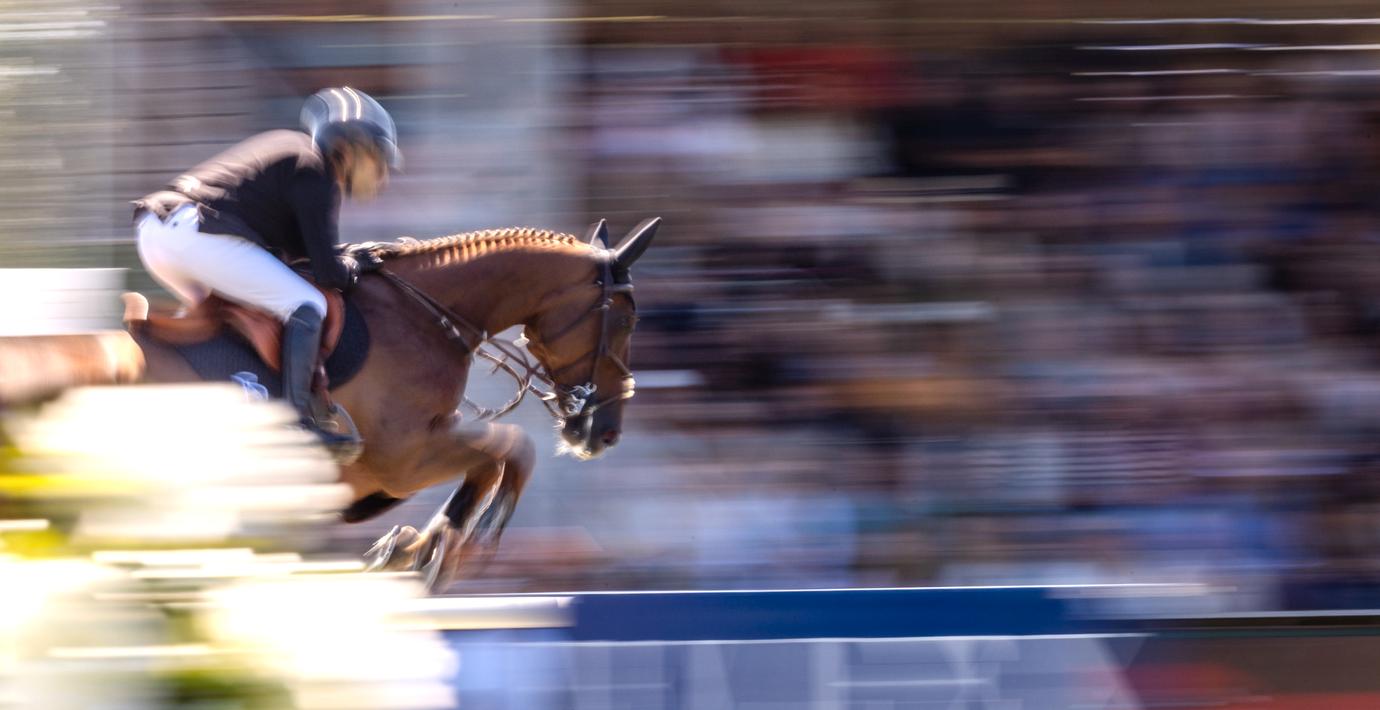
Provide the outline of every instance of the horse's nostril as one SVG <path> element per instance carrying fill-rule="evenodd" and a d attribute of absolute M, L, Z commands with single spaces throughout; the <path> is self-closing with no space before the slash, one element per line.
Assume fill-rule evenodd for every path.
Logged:
<path fill-rule="evenodd" d="M 615 430 L 611 430 L 604 433 L 601 438 L 602 442 L 605 446 L 614 446 L 618 441 L 620 436 L 618 431 Z"/>

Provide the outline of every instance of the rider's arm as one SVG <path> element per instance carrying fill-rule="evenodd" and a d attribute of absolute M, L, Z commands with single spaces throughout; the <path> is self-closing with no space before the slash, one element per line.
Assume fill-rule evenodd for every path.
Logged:
<path fill-rule="evenodd" d="M 345 289 L 350 285 L 350 273 L 336 258 L 335 247 L 338 236 L 337 219 L 339 204 L 339 195 L 334 184 L 327 176 L 319 174 L 299 175 L 293 185 L 292 203 L 295 214 L 315 279 L 320 286 L 328 288 Z"/>

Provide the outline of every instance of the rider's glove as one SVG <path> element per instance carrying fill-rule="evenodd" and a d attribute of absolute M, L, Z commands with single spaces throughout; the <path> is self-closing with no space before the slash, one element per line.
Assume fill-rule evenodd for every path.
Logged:
<path fill-rule="evenodd" d="M 351 254 L 359 263 L 361 273 L 367 273 L 379 270 L 384 267 L 384 262 L 380 255 L 374 250 L 365 249 L 354 252 Z"/>
<path fill-rule="evenodd" d="M 337 245 L 337 255 L 353 258 L 358 265 L 358 273 L 368 273 L 382 269 L 384 265 L 384 259 L 376 247 L 380 246 L 370 241 L 370 243 L 341 245 Z"/>
<path fill-rule="evenodd" d="M 347 255 L 338 255 L 337 260 L 346 271 L 348 275 L 348 285 L 351 287 L 357 283 L 361 269 L 359 262 L 351 256 Z"/>

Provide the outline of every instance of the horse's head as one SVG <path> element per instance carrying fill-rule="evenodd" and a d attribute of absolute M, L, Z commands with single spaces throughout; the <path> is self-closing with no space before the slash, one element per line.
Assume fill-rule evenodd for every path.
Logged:
<path fill-rule="evenodd" d="M 563 417 L 559 425 L 563 451 L 582 459 L 594 458 L 616 443 L 620 437 L 624 404 L 633 394 L 634 383 L 629 361 L 631 335 L 637 320 L 629 268 L 650 244 L 661 221 L 657 218 L 643 221 L 614 248 L 609 250 L 607 229 L 603 220 L 590 229 L 589 241 L 594 250 L 594 278 L 583 277 L 572 286 L 556 289 L 546 300 L 535 317 L 526 324 L 524 333 L 530 351 L 540 362 L 555 385 L 556 404 Z"/>

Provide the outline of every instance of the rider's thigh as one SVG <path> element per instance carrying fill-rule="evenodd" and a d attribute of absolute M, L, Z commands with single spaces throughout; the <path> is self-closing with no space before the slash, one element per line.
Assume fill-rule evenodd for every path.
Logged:
<path fill-rule="evenodd" d="M 181 261 L 188 270 L 194 270 L 199 281 L 227 299 L 269 311 L 284 321 L 302 305 L 310 305 L 324 316 L 326 312 L 326 302 L 321 292 L 260 246 L 242 238 L 224 235 L 198 233 L 193 236 L 197 248 L 188 252 Z"/>

